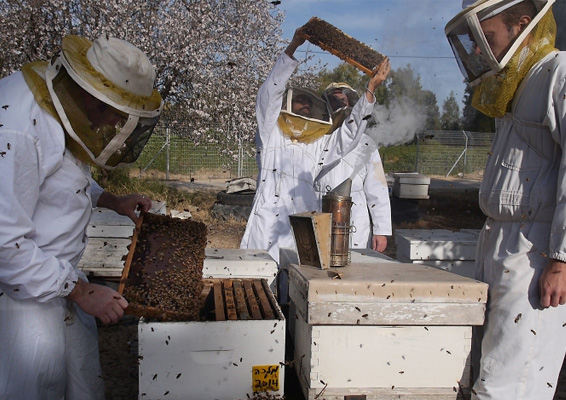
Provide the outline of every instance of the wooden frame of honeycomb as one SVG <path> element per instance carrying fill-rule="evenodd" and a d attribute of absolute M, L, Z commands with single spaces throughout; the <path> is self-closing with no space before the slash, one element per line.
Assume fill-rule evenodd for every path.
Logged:
<path fill-rule="evenodd" d="M 202 272 L 205 257 L 206 237 L 206 227 L 203 223 L 143 212 L 136 226 L 118 290 L 129 302 L 126 314 L 157 319 L 163 321 L 191 321 L 260 320 L 281 318 L 271 297 L 267 294 L 270 289 L 265 279 L 203 279 Z"/>
<path fill-rule="evenodd" d="M 164 320 L 198 320 L 206 295 L 202 275 L 205 253 L 207 229 L 205 224 L 187 219 L 181 219 L 150 213 L 142 213 L 136 226 L 118 290 L 129 302 L 126 313 L 131 315 L 160 318 Z"/>
<path fill-rule="evenodd" d="M 348 35 L 343 32 L 329 23 L 316 17 L 312 17 L 308 22 L 299 29 L 300 35 L 313 44 L 335 55 L 346 62 L 352 65 L 369 75 L 372 76 L 376 73 L 379 66 L 384 61 L 385 56 L 370 47 Z"/>

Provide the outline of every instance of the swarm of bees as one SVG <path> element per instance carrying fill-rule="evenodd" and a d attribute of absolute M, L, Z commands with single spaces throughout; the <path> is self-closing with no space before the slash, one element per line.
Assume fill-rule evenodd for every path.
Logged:
<path fill-rule="evenodd" d="M 180 219 L 144 212 L 141 217 L 141 224 L 137 231 L 128 256 L 129 264 L 125 269 L 123 294 L 130 304 L 128 311 L 132 314 L 155 317 L 164 320 L 199 320 L 199 314 L 204 302 L 202 294 L 204 286 L 202 271 L 205 255 L 207 229 L 205 224 L 188 219 Z"/>
<path fill-rule="evenodd" d="M 370 47 L 346 34 L 329 23 L 316 17 L 312 17 L 300 30 L 303 37 L 313 44 L 331 53 L 368 74 L 373 76 L 386 57 Z"/>

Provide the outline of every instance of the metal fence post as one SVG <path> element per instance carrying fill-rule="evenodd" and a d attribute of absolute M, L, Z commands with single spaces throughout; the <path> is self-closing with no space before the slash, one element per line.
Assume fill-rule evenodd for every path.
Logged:
<path fill-rule="evenodd" d="M 467 168 L 467 162 L 468 146 L 468 142 L 469 138 L 465 131 L 463 130 L 462 132 L 465 138 L 465 150 L 463 164 L 463 177 L 465 177 Z"/>
<path fill-rule="evenodd" d="M 238 162 L 237 173 L 238 177 L 242 177 L 243 163 L 243 150 L 242 139 L 240 138 L 238 138 Z"/>
<path fill-rule="evenodd" d="M 170 162 L 170 130 L 168 126 L 166 129 L 166 180 L 169 180 Z"/>
<path fill-rule="evenodd" d="M 416 135 L 417 142 L 416 145 L 416 153 L 415 168 L 415 172 L 419 172 L 418 168 L 419 166 L 419 160 L 420 152 L 419 154 L 420 145 L 419 147 L 420 141 L 420 135 L 418 132 Z"/>

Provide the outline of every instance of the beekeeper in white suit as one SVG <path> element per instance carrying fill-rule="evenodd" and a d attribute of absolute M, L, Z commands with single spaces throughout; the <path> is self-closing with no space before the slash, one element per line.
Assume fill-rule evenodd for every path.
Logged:
<path fill-rule="evenodd" d="M 286 85 L 299 63 L 293 56 L 296 49 L 305 41 L 298 30 L 283 54 L 279 56 L 271 72 L 258 93 L 256 105 L 258 128 L 256 139 L 258 154 L 259 179 L 252 209 L 241 244 L 241 248 L 264 249 L 278 262 L 280 248 L 296 248 L 288 215 L 302 212 L 315 211 L 320 208 L 317 195 L 314 189 L 314 179 L 322 167 L 334 163 L 356 146 L 364 130 L 375 101 L 374 91 L 385 79 L 390 70 L 389 61 L 385 60 L 369 83 L 365 94 L 352 111 L 351 118 L 343 123 L 332 135 L 326 135 L 333 130 L 329 110 L 325 102 L 319 96 L 305 89 L 293 88 L 287 90 Z"/>
<path fill-rule="evenodd" d="M 392 235 L 391 212 L 388 188 L 382 163 L 376 142 L 369 136 L 364 134 L 358 146 L 351 152 L 346 155 L 333 167 L 320 172 L 315 181 L 315 185 L 322 204 L 322 196 L 343 182 L 348 178 L 352 179 L 351 193 L 352 205 L 350 216 L 350 223 L 352 227 L 350 235 L 351 248 L 370 248 L 376 251 L 383 252 L 387 246 L 387 236 Z M 344 114 L 342 118 L 347 118 L 359 97 L 354 89 L 346 83 L 340 82 L 335 82 L 328 85 L 323 94 L 323 98 L 328 102 L 335 118 L 340 118 L 337 114 Z"/>
<path fill-rule="evenodd" d="M 479 239 L 476 260 L 476 278 L 490 284 L 484 329 L 475 331 L 473 359 L 476 380 L 472 390 L 472 399 L 549 400 L 553 398 L 566 349 L 566 162 L 566 53 L 554 49 L 556 26 L 551 7 L 553 0 L 482 0 L 472 4 L 464 2 L 465 9 L 447 24 L 446 33 L 467 81 L 474 86 L 472 105 L 486 115 L 496 118 L 496 133 L 480 190 L 480 207 L 488 217 Z"/>
<path fill-rule="evenodd" d="M 95 317 L 105 324 L 118 322 L 128 302 L 110 287 L 89 283 L 77 265 L 87 242 L 86 229 L 94 206 L 110 208 L 136 221 L 136 210 L 147 211 L 151 206 L 151 200 L 141 195 L 115 196 L 103 191 L 90 177 L 89 162 L 109 169 L 135 161 L 157 122 L 162 106 L 161 96 L 153 88 L 155 72 L 147 57 L 132 44 L 113 38 L 103 37 L 93 42 L 78 36 L 67 36 L 62 40 L 62 52 L 49 63 L 37 62 L 25 65 L 22 70 L 0 80 L 0 274 L 0 396 L 1 400 L 66 399 L 104 399 L 104 393 L 99 358 Z"/>

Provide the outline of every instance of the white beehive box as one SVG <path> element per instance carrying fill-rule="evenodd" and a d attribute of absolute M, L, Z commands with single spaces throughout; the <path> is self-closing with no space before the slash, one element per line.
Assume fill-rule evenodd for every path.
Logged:
<path fill-rule="evenodd" d="M 278 269 L 277 264 L 266 250 L 247 249 L 219 249 L 205 248 L 205 258 L 203 266 L 203 278 L 258 278 L 265 279 L 270 286 L 271 290 L 275 293 L 276 280 Z"/>
<path fill-rule="evenodd" d="M 111 279 L 119 279 L 122 275 L 124 264 L 124 260 L 128 253 L 128 246 L 130 246 L 135 225 L 129 217 L 121 215 L 112 210 L 104 208 L 94 208 L 92 216 L 87 228 L 88 243 L 80 260 L 78 266 L 87 276 Z M 166 213 L 166 202 L 153 202 L 152 207 L 149 212 L 162 215 Z"/>
<path fill-rule="evenodd" d="M 458 232 L 441 229 L 430 230 L 412 229 L 399 229 L 395 231 L 395 241 L 397 248 L 396 256 L 399 261 L 403 262 L 424 264 L 438 268 L 471 278 L 475 277 L 475 254 L 480 230 L 468 229 L 464 229 Z"/>
<path fill-rule="evenodd" d="M 488 285 L 424 265 L 389 262 L 377 263 L 352 263 L 349 267 L 335 269 L 341 279 L 333 279 L 327 272 L 304 266 L 290 265 L 289 287 L 291 303 L 295 310 L 295 326 L 293 336 L 295 347 L 294 360 L 300 360 L 300 366 L 296 366 L 305 397 L 309 400 L 322 397 L 328 400 L 343 400 L 344 396 L 365 395 L 367 399 L 459 399 L 463 392 L 469 394 L 471 333 L 472 326 L 483 324 Z"/>
<path fill-rule="evenodd" d="M 268 393 L 282 396 L 284 388 L 285 334 L 285 319 L 271 292 L 267 290 L 267 295 L 277 314 L 274 319 L 254 320 L 201 321 L 179 322 L 151 322 L 141 318 L 138 327 L 139 355 L 139 399 L 220 400 L 251 399 L 256 391 L 267 386 L 273 388 Z"/>
<path fill-rule="evenodd" d="M 295 323 L 297 319 L 296 315 L 295 304 L 288 301 L 289 291 L 288 279 L 289 269 L 292 264 L 299 264 L 298 255 L 293 249 L 284 248 L 280 250 L 280 268 L 283 272 L 282 276 L 286 279 L 280 279 L 281 283 L 279 290 L 282 292 L 279 297 L 279 304 L 289 304 L 289 318 L 287 322 L 287 327 L 290 335 L 290 339 L 294 341 Z M 398 263 L 398 261 L 379 252 L 369 249 L 351 249 L 351 263 L 365 263 L 374 264 L 384 262 L 389 262 Z M 333 268 L 327 273 L 332 274 L 340 273 L 341 268 Z"/>
<path fill-rule="evenodd" d="M 430 184 L 430 178 L 418 173 L 394 173 L 393 195 L 399 198 L 412 199 L 428 199 L 429 197 L 428 192 Z"/>

